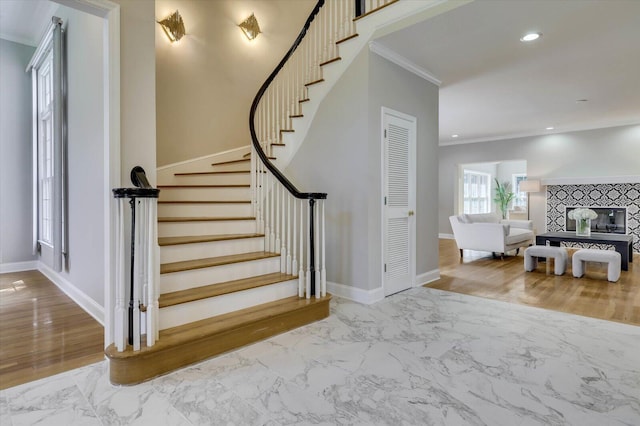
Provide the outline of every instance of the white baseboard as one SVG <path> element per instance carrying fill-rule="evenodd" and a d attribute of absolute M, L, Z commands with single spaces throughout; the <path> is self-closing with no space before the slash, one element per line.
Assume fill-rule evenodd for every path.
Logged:
<path fill-rule="evenodd" d="M 332 282 L 327 282 L 327 291 L 333 295 L 351 300 L 359 303 L 368 304 L 372 304 L 384 299 L 384 291 L 382 287 L 371 290 L 367 290 Z"/>
<path fill-rule="evenodd" d="M 102 325 L 104 327 L 104 308 L 56 272 L 42 262 L 37 262 L 37 269 L 42 273 L 68 296 Z"/>
<path fill-rule="evenodd" d="M 434 269 L 434 270 L 423 273 L 416 276 L 416 285 L 414 286 L 418 287 L 423 285 L 437 280 L 440 279 L 440 273 L 439 269 Z"/>
<path fill-rule="evenodd" d="M 438 236 L 439 239 L 454 239 L 454 235 L 452 234 L 443 233 L 439 233 Z"/>
<path fill-rule="evenodd" d="M 25 262 L 5 263 L 0 264 L 0 273 L 6 273 L 19 272 L 33 270 L 37 269 L 37 261 L 23 261 Z"/>

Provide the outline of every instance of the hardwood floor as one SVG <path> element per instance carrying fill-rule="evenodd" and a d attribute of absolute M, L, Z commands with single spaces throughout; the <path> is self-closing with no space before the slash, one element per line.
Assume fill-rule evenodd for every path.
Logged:
<path fill-rule="evenodd" d="M 103 360 L 104 354 L 103 327 L 38 271 L 0 274 L 0 389 L 4 389 Z"/>
<path fill-rule="evenodd" d="M 427 287 L 526 305 L 640 326 L 640 257 L 636 253 L 628 271 L 622 271 L 619 281 L 615 283 L 608 283 L 606 266 L 589 262 L 586 275 L 579 279 L 572 276 L 570 262 L 566 273 L 562 276 L 554 276 L 553 271 L 553 262 L 540 263 L 536 271 L 524 273 L 523 255 L 507 257 L 503 260 L 493 259 L 490 253 L 475 252 L 465 250 L 462 262 L 454 240 L 441 239 L 439 244 L 440 250 L 440 279 L 427 285 Z"/>

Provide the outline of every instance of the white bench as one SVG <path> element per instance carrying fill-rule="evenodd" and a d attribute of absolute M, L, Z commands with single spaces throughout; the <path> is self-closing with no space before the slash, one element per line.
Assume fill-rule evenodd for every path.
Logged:
<path fill-rule="evenodd" d="M 527 248 L 524 253 L 524 268 L 527 272 L 535 270 L 538 265 L 538 257 L 554 258 L 554 275 L 564 275 L 568 261 L 568 252 L 564 247 L 536 245 Z"/>
<path fill-rule="evenodd" d="M 574 253 L 572 259 L 572 269 L 574 277 L 582 277 L 586 270 L 586 262 L 599 262 L 608 264 L 608 272 L 607 277 L 609 282 L 615 282 L 619 279 L 621 271 L 621 256 L 618 252 L 610 250 L 582 249 Z"/>

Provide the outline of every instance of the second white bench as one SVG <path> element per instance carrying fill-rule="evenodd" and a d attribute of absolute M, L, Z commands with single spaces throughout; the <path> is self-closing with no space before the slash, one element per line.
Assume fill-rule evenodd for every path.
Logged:
<path fill-rule="evenodd" d="M 561 247 L 536 245 L 527 248 L 524 253 L 524 265 L 525 271 L 532 271 L 537 268 L 538 262 L 538 257 L 554 258 L 554 275 L 564 275 L 568 261 L 568 253 L 566 249 Z"/>

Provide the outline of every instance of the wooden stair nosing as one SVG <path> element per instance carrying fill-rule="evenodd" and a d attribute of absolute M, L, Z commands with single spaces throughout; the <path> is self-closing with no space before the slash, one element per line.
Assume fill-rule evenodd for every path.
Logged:
<path fill-rule="evenodd" d="M 255 220 L 255 217 L 228 217 L 225 216 L 221 217 L 159 217 L 158 222 L 168 223 L 177 222 L 191 222 L 214 221 L 234 221 L 251 220 Z"/>
<path fill-rule="evenodd" d="M 286 144 L 282 143 L 272 143 L 269 145 L 274 146 L 286 146 Z"/>
<path fill-rule="evenodd" d="M 159 200 L 157 204 L 248 204 L 252 202 L 249 200 Z"/>
<path fill-rule="evenodd" d="M 165 274 L 185 271 L 219 266 L 231 264 L 272 258 L 281 256 L 279 255 L 281 254 L 261 251 L 262 252 L 253 252 L 230 255 L 205 258 L 161 264 L 160 267 L 160 274 Z"/>
<path fill-rule="evenodd" d="M 305 116 L 302 114 L 294 114 L 296 115 L 291 115 L 288 117 L 293 118 L 301 118 Z"/>
<path fill-rule="evenodd" d="M 168 237 L 158 237 L 158 244 L 160 247 L 180 245 L 199 243 L 235 240 L 257 238 L 264 237 L 264 234 L 251 233 L 253 234 L 229 234 L 207 235 L 188 236 Z"/>
<path fill-rule="evenodd" d="M 340 40 L 336 41 L 336 45 L 338 45 L 342 43 L 357 37 L 360 35 L 357 33 L 355 33 L 351 35 Z"/>
<path fill-rule="evenodd" d="M 251 160 L 249 159 L 240 159 L 236 160 L 233 160 L 221 162 L 212 163 L 211 165 L 214 166 L 221 165 L 234 164 L 244 162 L 248 162 Z"/>
<path fill-rule="evenodd" d="M 323 62 L 318 65 L 320 66 L 324 66 L 341 60 L 342 58 L 339 56 L 338 56 L 334 58 Z"/>
<path fill-rule="evenodd" d="M 279 133 L 292 133 L 296 131 L 293 129 L 280 129 Z"/>
<path fill-rule="evenodd" d="M 174 176 L 186 176 L 207 175 L 230 174 L 247 174 L 251 172 L 248 170 L 239 170 L 237 171 L 217 171 L 195 172 L 190 172 L 174 173 Z"/>
<path fill-rule="evenodd" d="M 357 17 L 353 18 L 353 22 L 355 22 L 370 15 L 383 9 L 395 3 L 400 0 L 393 0 L 389 2 L 369 11 Z"/>
<path fill-rule="evenodd" d="M 320 83 L 324 82 L 324 79 L 323 78 L 307 83 L 305 83 L 304 86 L 307 87 Z"/>
<path fill-rule="evenodd" d="M 110 360 L 110 382 L 117 385 L 129 385 L 138 383 L 242 346 L 255 342 L 328 317 L 331 295 L 318 299 L 306 299 L 295 296 L 207 319 L 160 331 L 159 339 L 153 347 L 147 347 L 144 340 L 140 351 L 133 352 L 130 347 L 119 353 L 113 344 L 105 349 L 105 354 Z"/>
<path fill-rule="evenodd" d="M 191 188 L 249 188 L 251 184 L 186 184 L 182 185 L 158 185 L 157 188 L 160 189 L 168 189 Z"/>
<path fill-rule="evenodd" d="M 279 272 L 230 281 L 198 287 L 185 290 L 162 294 L 159 299 L 159 307 L 161 308 L 219 296 L 223 295 L 265 286 L 285 281 L 289 281 L 297 278 L 297 276 L 285 274 Z"/>
<path fill-rule="evenodd" d="M 302 99 L 297 102 L 301 103 L 308 102 L 311 100 L 308 98 L 304 98 L 306 99 Z"/>

